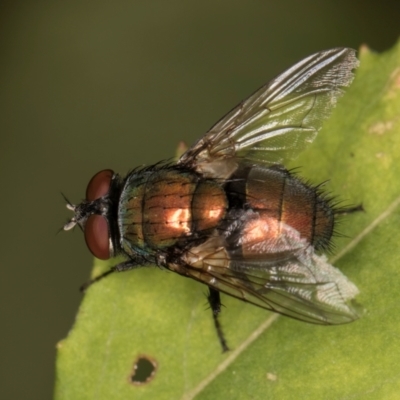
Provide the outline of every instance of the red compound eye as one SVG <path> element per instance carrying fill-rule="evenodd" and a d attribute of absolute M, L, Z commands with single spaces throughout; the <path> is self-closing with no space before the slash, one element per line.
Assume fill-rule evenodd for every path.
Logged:
<path fill-rule="evenodd" d="M 86 243 L 89 249 L 94 256 L 99 259 L 106 260 L 110 258 L 109 237 L 109 233 L 108 224 L 106 218 L 101 215 L 94 214 L 89 217 L 86 222 L 85 227 L 85 237 Z"/>
<path fill-rule="evenodd" d="M 86 199 L 89 201 L 93 201 L 107 194 L 109 190 L 112 178 L 114 174 L 113 170 L 106 169 L 108 170 L 103 170 L 94 175 L 90 181 L 87 187 L 86 192 Z"/>

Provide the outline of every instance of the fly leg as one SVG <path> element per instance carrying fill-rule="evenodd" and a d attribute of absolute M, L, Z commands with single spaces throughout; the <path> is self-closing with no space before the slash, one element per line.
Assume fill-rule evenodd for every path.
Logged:
<path fill-rule="evenodd" d="M 212 313 L 215 327 L 223 352 L 225 352 L 229 350 L 225 337 L 223 333 L 221 325 L 218 317 L 221 311 L 221 307 L 220 292 L 213 288 L 209 287 L 209 293 L 207 297 Z M 194 277 L 192 272 L 194 268 L 191 265 L 181 261 L 177 262 L 173 260 L 167 260 L 159 260 L 159 264 L 164 264 L 170 270 L 179 274 L 183 276 L 190 277 Z M 185 255 L 180 258 L 180 260 L 184 259 Z M 191 255 L 187 256 L 191 258 Z"/>
<path fill-rule="evenodd" d="M 341 208 L 334 210 L 334 214 L 337 215 L 345 215 L 361 211 L 365 211 L 362 204 L 360 204 L 358 205 L 353 207 Z"/>
<path fill-rule="evenodd" d="M 141 260 L 139 263 L 137 260 L 131 259 L 130 260 L 120 263 L 106 271 L 94 278 L 83 284 L 80 288 L 80 292 L 85 292 L 89 286 L 101 280 L 109 275 L 114 272 L 121 272 L 137 268 L 147 264 Z"/>
<path fill-rule="evenodd" d="M 207 298 L 211 308 L 213 317 L 214 323 L 217 333 L 223 352 L 225 352 L 229 350 L 225 337 L 223 333 L 221 325 L 218 317 L 221 311 L 220 292 L 212 288 L 209 288 L 209 294 Z"/>
<path fill-rule="evenodd" d="M 85 292 L 89 286 L 101 280 L 115 271 L 114 267 L 113 267 L 96 277 L 91 279 L 80 286 L 80 290 L 81 292 Z"/>

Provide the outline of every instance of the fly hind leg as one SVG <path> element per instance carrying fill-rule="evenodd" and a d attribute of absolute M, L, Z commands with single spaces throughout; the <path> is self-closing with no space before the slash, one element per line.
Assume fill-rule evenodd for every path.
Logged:
<path fill-rule="evenodd" d="M 209 294 L 207 298 L 211 308 L 213 317 L 214 323 L 217 333 L 223 352 L 225 352 L 229 350 L 225 337 L 223 333 L 221 325 L 218 317 L 221 311 L 220 292 L 212 288 L 209 288 Z"/>
<path fill-rule="evenodd" d="M 351 207 L 345 207 L 334 210 L 334 214 L 337 215 L 345 215 L 357 212 L 364 211 L 365 211 L 362 204 L 359 204 L 359 205 Z"/>

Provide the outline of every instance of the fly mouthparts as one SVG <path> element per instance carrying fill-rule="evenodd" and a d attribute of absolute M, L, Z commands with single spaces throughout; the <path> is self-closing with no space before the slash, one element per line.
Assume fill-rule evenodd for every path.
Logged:
<path fill-rule="evenodd" d="M 66 231 L 70 230 L 75 226 L 77 222 L 74 216 L 71 220 L 64 225 L 63 230 Z M 67 204 L 67 208 L 72 209 L 68 207 L 68 206 Z"/>
<path fill-rule="evenodd" d="M 70 203 L 67 203 L 66 206 L 67 209 L 73 211 L 75 211 L 76 207 L 76 206 Z"/>
<path fill-rule="evenodd" d="M 71 230 L 77 223 L 76 217 L 75 216 L 63 226 L 63 230 L 66 231 Z M 66 205 L 66 207 L 67 209 L 73 211 L 75 214 L 76 208 L 76 206 L 72 204 L 68 201 Z"/>

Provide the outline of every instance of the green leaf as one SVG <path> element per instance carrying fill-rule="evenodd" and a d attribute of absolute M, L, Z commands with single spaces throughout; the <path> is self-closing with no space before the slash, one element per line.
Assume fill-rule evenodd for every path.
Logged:
<path fill-rule="evenodd" d="M 366 311 L 360 320 L 344 326 L 313 326 L 273 314 L 226 296 L 222 297 L 224 305 L 221 321 L 232 351 L 222 354 L 205 297 L 206 287 L 172 273 L 150 268 L 112 275 L 91 287 L 85 295 L 74 327 L 66 339 L 58 344 L 56 399 L 193 399 L 305 398 L 310 399 L 397 399 L 400 388 L 400 325 L 399 310 L 400 228 L 400 43 L 395 48 L 381 55 L 375 54 L 364 47 L 360 50 L 361 64 L 354 82 L 313 144 L 292 166 L 301 166 L 301 175 L 316 183 L 329 179 L 326 188 L 348 204 L 363 204 L 366 212 L 346 216 L 337 230 L 347 236 L 335 238 L 336 254 L 331 259 L 360 289 L 359 301 Z M 158 367 L 147 384 L 135 385 L 130 381 L 136 359 L 141 356 L 150 358 Z M 96 263 L 93 276 L 116 263 Z"/>

